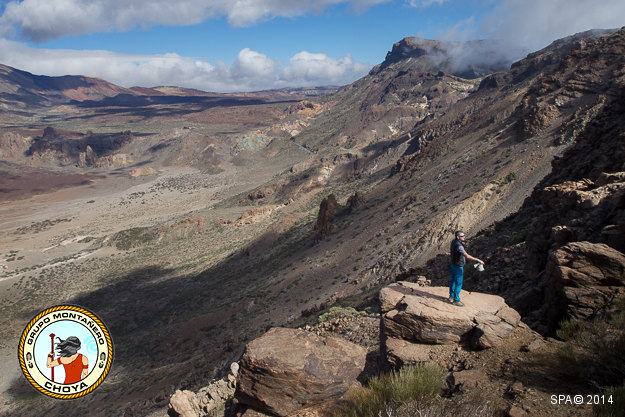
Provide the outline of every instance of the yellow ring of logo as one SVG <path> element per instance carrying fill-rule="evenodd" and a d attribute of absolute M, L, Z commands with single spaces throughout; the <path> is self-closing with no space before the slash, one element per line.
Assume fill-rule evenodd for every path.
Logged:
<path fill-rule="evenodd" d="M 107 328 L 97 316 L 91 312 L 83 308 L 71 305 L 61 305 L 49 308 L 41 312 L 31 320 L 24 330 L 21 337 L 18 350 L 18 356 L 21 368 L 23 373 L 31 385 L 40 392 L 48 396 L 59 399 L 74 399 L 89 394 L 99 386 L 107 376 L 112 364 L 113 356 L 113 343 L 109 332 Z M 32 377 L 31 373 L 28 369 L 24 355 L 24 347 L 29 333 L 33 326 L 42 318 L 49 314 L 62 310 L 69 310 L 83 314 L 95 322 L 99 327 L 107 343 L 107 360 L 101 375 L 94 383 L 85 390 L 72 394 L 60 394 L 49 390 L 43 387 Z"/>

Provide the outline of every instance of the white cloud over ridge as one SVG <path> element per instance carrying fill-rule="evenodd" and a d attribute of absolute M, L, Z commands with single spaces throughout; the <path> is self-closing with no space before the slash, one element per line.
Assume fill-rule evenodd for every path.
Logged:
<path fill-rule="evenodd" d="M 0 38 L 0 63 L 36 74 L 56 76 L 71 74 L 98 77 L 124 87 L 140 86 L 144 87 L 171 86 L 194 88 L 205 91 L 228 92 L 256 91 L 288 87 L 307 87 L 329 85 L 344 85 L 350 83 L 366 74 L 371 69 L 370 65 L 353 61 L 349 55 L 343 58 L 335 58 L 322 54 L 314 54 L 303 51 L 293 56 L 285 67 L 265 55 L 247 48 L 241 50 L 231 66 L 220 61 L 214 64 L 172 53 L 157 55 L 133 55 L 93 50 L 89 51 L 57 50 L 30 48 L 22 43 Z"/>
<path fill-rule="evenodd" d="M 531 52 L 543 48 L 555 40 L 577 33 L 594 29 L 617 29 L 625 25 L 625 2 L 621 0 L 603 0 L 599 1 L 589 0 L 503 0 L 493 11 L 479 22 L 481 32 L 486 34 L 488 38 L 506 45 L 516 46 Z"/>
<path fill-rule="evenodd" d="M 625 25 L 625 2 L 621 0 L 604 0 L 597 2 L 586 0 L 501 0 L 490 12 L 477 20 L 471 16 L 459 22 L 443 36 L 444 40 L 469 40 L 482 39 L 486 41 L 454 46 L 449 52 L 453 67 L 457 70 L 487 68 L 491 66 L 502 68 L 525 57 L 529 53 L 537 51 L 547 46 L 556 40 L 578 33 L 598 29 L 617 29 Z M 451 0 L 408 0 L 416 5 Z"/>
<path fill-rule="evenodd" d="M 489 59 L 503 59 L 511 62 L 522 58 L 529 53 L 542 49 L 556 40 L 578 33 L 596 29 L 617 29 L 625 25 L 625 2 L 621 0 L 603 0 L 598 2 L 591 0 L 502 0 L 491 12 L 475 22 L 478 29 L 463 30 L 457 27 L 449 35 L 466 39 L 486 38 L 489 42 Z"/>

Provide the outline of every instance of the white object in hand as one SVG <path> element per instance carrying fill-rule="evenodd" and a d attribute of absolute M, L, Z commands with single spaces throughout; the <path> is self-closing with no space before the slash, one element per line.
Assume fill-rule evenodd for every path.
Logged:
<path fill-rule="evenodd" d="M 480 263 L 475 263 L 474 266 L 477 270 L 481 272 L 484 271 L 484 266 Z"/>

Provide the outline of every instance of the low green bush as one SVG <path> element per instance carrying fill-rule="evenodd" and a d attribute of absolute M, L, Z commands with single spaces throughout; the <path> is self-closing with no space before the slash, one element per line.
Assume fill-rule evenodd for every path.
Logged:
<path fill-rule="evenodd" d="M 582 334 L 583 330 L 584 332 L 585 325 L 584 321 L 575 319 L 570 319 L 561 322 L 560 327 L 556 332 L 557 336 L 563 340 L 567 341 L 574 339 Z"/>
<path fill-rule="evenodd" d="M 406 403 L 414 401 L 420 404 L 426 404 L 432 402 L 437 396 L 441 389 L 442 383 L 447 371 L 437 364 L 431 364 L 408 366 L 396 371 L 371 378 L 366 387 L 353 391 L 348 400 L 335 415 L 335 417 L 366 417 L 384 415 L 394 412 Z"/>
<path fill-rule="evenodd" d="M 363 316 L 367 314 L 366 312 L 360 312 L 352 307 L 344 307 L 334 306 L 336 307 L 331 307 L 328 311 L 320 315 L 318 320 L 320 324 L 329 321 L 342 317 L 349 317 L 347 318 Z"/>

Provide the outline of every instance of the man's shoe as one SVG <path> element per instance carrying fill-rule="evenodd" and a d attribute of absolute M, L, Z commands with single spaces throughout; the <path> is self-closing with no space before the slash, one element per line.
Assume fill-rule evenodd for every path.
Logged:
<path fill-rule="evenodd" d="M 460 307 L 464 307 L 466 305 L 462 302 L 460 301 L 457 301 L 453 302 L 453 305 Z"/>
<path fill-rule="evenodd" d="M 450 297 L 446 300 L 450 303 L 453 304 L 455 300 L 454 299 L 453 297 Z"/>

